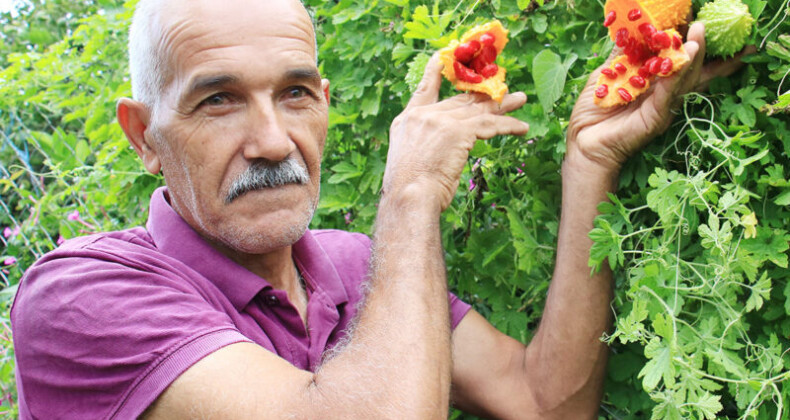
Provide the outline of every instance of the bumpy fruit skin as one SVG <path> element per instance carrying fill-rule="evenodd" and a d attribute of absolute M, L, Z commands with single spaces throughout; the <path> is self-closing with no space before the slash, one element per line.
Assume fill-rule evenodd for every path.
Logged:
<path fill-rule="evenodd" d="M 594 102 L 598 105 L 606 108 L 628 104 L 649 89 L 651 82 L 657 77 L 668 77 L 683 68 L 690 60 L 683 45 L 682 36 L 674 29 L 679 25 L 684 24 L 691 7 L 691 0 L 606 0 L 603 23 L 608 28 L 610 36 L 622 53 L 613 60 L 609 68 L 603 69 L 597 81 Z"/>
<path fill-rule="evenodd" d="M 754 19 L 750 13 L 747 5 L 738 0 L 716 0 L 702 6 L 696 19 L 704 24 L 707 48 L 707 54 L 715 56 L 732 56 L 743 48 L 752 30 Z"/>
<path fill-rule="evenodd" d="M 656 29 L 661 30 L 675 28 L 680 25 L 686 23 L 686 18 L 691 6 L 691 0 L 622 0 L 618 1 L 607 1 L 605 5 L 604 11 L 605 17 L 614 10 L 617 20 L 609 27 L 610 37 L 614 40 L 617 31 L 624 27 L 635 33 L 638 25 L 645 22 L 650 22 Z M 628 15 L 634 10 L 639 10 L 641 13 L 640 19 L 633 21 L 628 19 Z"/>
<path fill-rule="evenodd" d="M 475 27 L 464 34 L 460 40 L 454 40 L 446 47 L 439 51 L 440 61 L 445 65 L 442 73 L 457 89 L 465 91 L 473 91 L 487 94 L 496 101 L 501 102 L 508 89 L 505 83 L 506 70 L 501 67 L 497 67 L 493 62 L 498 54 L 503 50 L 508 41 L 508 32 L 499 21 L 495 20 Z M 475 54 L 471 61 L 467 63 L 459 63 L 455 51 L 459 46 L 464 50 L 463 59 L 467 58 L 465 48 L 470 45 L 476 45 L 475 42 L 480 43 L 480 48 Z M 485 58 L 486 66 L 481 65 L 474 60 Z M 480 76 L 483 80 L 474 84 L 469 80 L 479 80 L 474 76 Z M 479 74 L 473 69 L 477 64 L 479 71 L 489 77 Z M 458 74 L 455 69 L 460 69 L 466 74 Z M 471 69 L 472 73 L 468 73 L 466 69 Z M 493 35 L 493 43 L 490 42 Z M 464 68 L 458 65 L 463 64 Z"/>

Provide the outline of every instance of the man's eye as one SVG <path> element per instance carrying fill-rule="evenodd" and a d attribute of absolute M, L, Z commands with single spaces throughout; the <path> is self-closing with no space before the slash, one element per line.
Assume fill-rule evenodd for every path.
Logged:
<path fill-rule="evenodd" d="M 218 93 L 212 95 L 201 101 L 200 106 L 206 105 L 209 106 L 219 106 L 227 104 L 230 100 L 228 94 L 224 93 Z"/>
<path fill-rule="evenodd" d="M 310 96 L 310 92 L 307 88 L 299 86 L 296 86 L 288 88 L 287 92 L 287 96 L 290 98 L 297 98 L 295 99 L 302 98 L 308 96 Z"/>

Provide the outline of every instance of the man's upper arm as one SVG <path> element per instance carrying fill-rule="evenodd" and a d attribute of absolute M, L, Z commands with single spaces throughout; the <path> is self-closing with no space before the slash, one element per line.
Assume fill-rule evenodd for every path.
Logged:
<path fill-rule="evenodd" d="M 30 270 L 21 284 L 12 312 L 18 385 L 25 400 L 19 402 L 23 418 L 132 418 L 138 416 L 184 370 L 213 351 L 231 344 L 249 340 L 238 331 L 229 317 L 208 303 L 187 283 L 161 273 L 136 269 L 95 250 L 79 249 L 62 258 L 48 257 Z"/>
<path fill-rule="evenodd" d="M 452 336 L 453 354 L 453 369 L 452 396 L 455 407 L 490 419 L 594 419 L 600 398 L 597 394 L 599 387 L 584 386 L 567 390 L 569 398 L 558 404 L 542 404 L 538 397 L 541 385 L 532 371 L 530 363 L 552 361 L 551 357 L 538 357 L 543 349 L 533 346 L 528 348 L 516 340 L 500 332 L 478 313 L 472 309 L 454 331 Z M 563 369 L 549 366 L 557 375 L 562 375 Z M 577 383 L 572 377 L 567 383 Z"/>
<path fill-rule="evenodd" d="M 236 343 L 213 352 L 191 367 L 176 379 L 143 416 L 144 419 L 268 419 L 291 418 L 317 418 L 309 405 L 313 389 L 313 373 L 298 369 L 282 358 L 253 343 Z"/>
<path fill-rule="evenodd" d="M 489 418 L 513 419 L 534 418 L 524 414 L 536 412 L 534 402 L 524 370 L 524 355 L 525 347 L 518 341 L 500 332 L 476 311 L 470 310 L 454 330 L 452 335 L 453 357 L 452 388 L 452 397 L 454 405 L 462 410 Z"/>

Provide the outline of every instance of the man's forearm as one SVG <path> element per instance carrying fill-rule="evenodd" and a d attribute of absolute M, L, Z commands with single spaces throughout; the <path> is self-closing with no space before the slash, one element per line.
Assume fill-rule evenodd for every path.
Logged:
<path fill-rule="evenodd" d="M 606 170 L 570 150 L 562 166 L 562 207 L 556 265 L 540 327 L 527 352 L 527 367 L 536 386 L 538 400 L 545 409 L 552 409 L 565 404 L 595 410 L 600 397 L 605 368 L 607 348 L 599 339 L 611 324 L 610 304 L 612 293 L 612 276 L 608 266 L 592 275 L 587 263 L 592 242 L 588 235 L 593 226 L 599 203 L 607 199 L 606 193 L 615 190 L 618 171 Z"/>
<path fill-rule="evenodd" d="M 380 408 L 382 412 L 370 412 L 371 418 L 429 418 L 446 417 L 449 404 L 450 372 L 450 329 L 446 279 L 438 224 L 440 208 L 424 198 L 408 199 L 385 196 L 380 203 L 375 229 L 371 276 L 368 293 L 352 333 L 352 339 L 338 356 L 323 366 L 316 376 L 316 383 L 320 386 L 323 378 L 340 377 L 351 381 L 348 385 L 359 390 L 367 404 Z M 350 376 L 346 376 L 347 372 L 356 372 Z M 335 389 L 350 389 L 346 386 Z"/>

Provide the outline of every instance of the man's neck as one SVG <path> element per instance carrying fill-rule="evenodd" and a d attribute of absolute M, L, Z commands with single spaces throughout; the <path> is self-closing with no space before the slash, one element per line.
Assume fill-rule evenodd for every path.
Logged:
<path fill-rule="evenodd" d="M 251 254 L 241 253 L 230 249 L 220 244 L 216 244 L 209 242 L 216 249 L 238 264 L 255 274 L 264 279 L 276 289 L 282 289 L 290 292 L 294 287 L 301 287 L 298 283 L 298 272 L 292 257 L 292 247 L 288 246 L 263 254 Z"/>
<path fill-rule="evenodd" d="M 285 291 L 291 304 L 296 308 L 305 324 L 307 319 L 307 293 L 300 274 L 292 258 L 292 247 L 288 246 L 265 254 L 246 254 L 233 251 L 222 245 L 214 244 L 209 241 L 213 247 L 240 265 L 267 281 L 273 288 Z"/>

